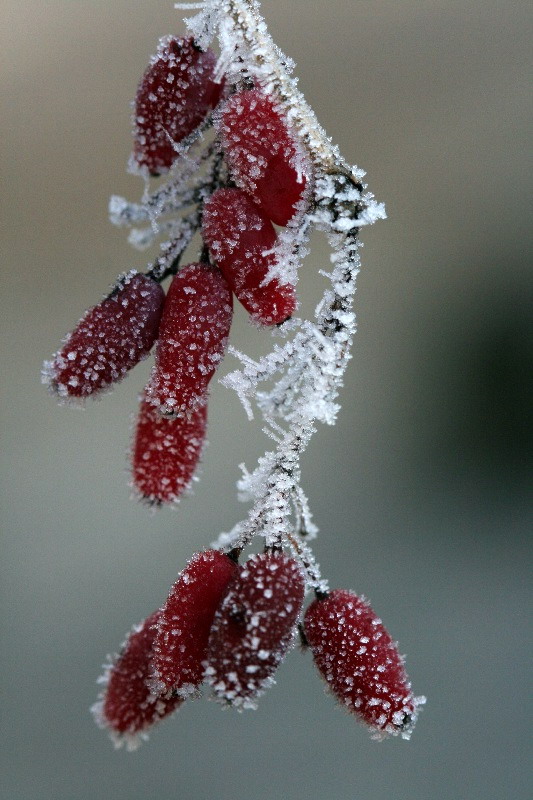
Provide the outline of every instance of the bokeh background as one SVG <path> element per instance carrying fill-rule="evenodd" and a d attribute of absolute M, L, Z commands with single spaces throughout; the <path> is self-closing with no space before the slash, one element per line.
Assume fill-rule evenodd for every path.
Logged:
<path fill-rule="evenodd" d="M 177 511 L 152 514 L 129 499 L 127 464 L 130 418 L 150 364 L 144 364 L 110 395 L 81 412 L 57 407 L 39 383 L 40 365 L 86 308 L 96 302 L 119 272 L 147 263 L 107 221 L 107 199 L 113 192 L 137 200 L 143 187 L 124 171 L 130 147 L 129 101 L 160 35 L 184 30 L 170 0 L 33 0 L 4 0 L 2 7 L 2 379 L 2 735 L 0 793 L 7 800 L 197 800 L 299 800 L 313 795 L 335 800 L 524 798 L 528 797 L 528 592 L 530 436 L 527 395 L 532 359 L 528 143 L 531 10 L 528 3 L 493 0 L 330 0 L 264 0 L 262 9 L 277 44 L 296 60 L 301 88 L 347 159 L 367 169 L 369 186 L 387 205 L 389 219 L 364 232 L 363 267 L 356 296 L 359 328 L 342 398 L 344 406 L 336 428 L 320 429 L 303 461 L 303 481 L 321 532 L 315 551 L 332 585 L 365 592 L 400 643 L 416 691 L 430 698 L 411 741 L 376 742 L 326 695 L 308 655 L 293 650 L 256 713 L 228 714 L 206 700 L 189 703 L 136 753 L 116 752 L 89 715 L 103 658 L 118 646 L 129 627 L 159 605 L 187 558 L 245 515 L 234 495 L 239 461 L 251 466 L 268 445 L 258 423 L 249 424 L 235 396 L 218 385 L 212 392 L 210 434 L 199 485 Z M 319 236 L 301 273 L 303 309 L 310 311 L 325 285 L 317 270 L 327 265 L 328 250 Z M 253 355 L 271 345 L 238 312 L 232 342 Z"/>

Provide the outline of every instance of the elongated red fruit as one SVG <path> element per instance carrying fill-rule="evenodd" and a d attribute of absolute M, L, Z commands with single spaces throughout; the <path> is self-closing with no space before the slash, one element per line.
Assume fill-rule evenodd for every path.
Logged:
<path fill-rule="evenodd" d="M 105 674 L 101 680 L 105 685 L 104 690 L 96 704 L 91 708 L 98 726 L 108 729 L 117 747 L 125 744 L 128 750 L 134 750 L 146 736 L 147 729 L 171 713 L 183 702 L 183 698 L 171 696 L 166 698 L 158 697 L 151 692 L 147 683 L 149 675 L 149 661 L 156 632 L 155 626 L 160 615 L 159 609 L 141 623 L 134 627 L 125 642 L 121 653 L 112 665 L 107 665 Z"/>
<path fill-rule="evenodd" d="M 208 385 L 224 354 L 228 340 L 233 312 L 233 303 L 231 290 L 225 278 L 219 269 L 203 263 L 195 263 L 182 268 L 174 278 L 168 291 L 160 326 L 156 354 L 156 361 L 146 392 L 147 399 L 158 408 L 161 414 L 168 417 L 185 414 L 205 403 Z"/>
<path fill-rule="evenodd" d="M 203 236 L 213 259 L 224 275 L 239 300 L 256 322 L 266 325 L 280 324 L 291 316 L 297 305 L 294 287 L 289 284 L 281 284 L 276 278 L 262 286 L 270 266 L 275 263 L 276 255 L 269 251 L 275 246 L 277 239 L 272 223 L 243 191 L 232 188 L 216 190 L 203 207 Z"/>
<path fill-rule="evenodd" d="M 218 699 L 239 708 L 255 708 L 257 697 L 273 683 L 273 674 L 284 657 L 293 637 L 296 623 L 303 603 L 305 584 L 301 568 L 296 561 L 281 554 L 252 555 L 233 580 L 223 602 L 215 616 L 209 641 L 208 658 L 205 676 Z"/>
<path fill-rule="evenodd" d="M 416 720 L 418 707 L 425 700 L 413 696 L 398 649 L 382 622 L 367 603 L 349 590 L 334 590 L 325 598 L 315 600 L 308 608 L 305 617 L 305 635 L 312 651 L 318 669 L 340 702 L 377 732 L 378 736 L 401 733 L 404 738 L 408 738 Z"/>
<path fill-rule="evenodd" d="M 235 93 L 225 103 L 218 127 L 225 156 L 233 179 L 238 186 L 246 191 L 271 221 L 279 225 L 286 225 L 296 212 L 296 205 L 302 198 L 306 184 L 306 173 L 309 169 L 308 162 L 273 98 L 257 89 Z"/>
<path fill-rule="evenodd" d="M 156 694 L 163 694 L 171 690 L 183 696 L 193 693 L 201 683 L 209 636 L 215 613 L 223 599 L 229 583 L 239 570 L 236 563 L 219 551 L 209 550 L 193 556 L 170 591 L 167 601 L 162 608 L 157 624 L 157 631 L 152 652 L 150 685 Z"/>
<path fill-rule="evenodd" d="M 61 401 L 82 400 L 99 392 L 122 379 L 127 372 L 148 354 L 156 339 L 165 296 L 162 287 L 150 278 L 133 270 L 120 278 L 111 294 L 96 306 L 87 311 L 74 330 L 65 339 L 62 349 L 56 353 L 52 361 L 44 363 L 43 381 Z"/>
<path fill-rule="evenodd" d="M 201 455 L 205 440 L 207 420 L 207 406 L 200 406 L 188 416 L 172 419 L 164 419 L 147 400 L 142 399 L 140 406 L 133 449 L 132 468 L 133 486 L 141 497 L 151 505 L 159 505 L 177 502 L 182 493 L 189 487 Z"/>
<path fill-rule="evenodd" d="M 202 121 L 219 100 L 223 84 L 214 82 L 214 72 L 217 58 L 211 50 L 202 51 L 191 37 L 178 39 L 168 35 L 160 40 L 156 54 L 152 59 L 138 87 L 135 103 L 135 138 L 134 155 L 138 165 L 147 167 L 150 174 L 156 175 L 167 171 L 178 156 L 172 142 L 178 143 L 188 136 Z"/>

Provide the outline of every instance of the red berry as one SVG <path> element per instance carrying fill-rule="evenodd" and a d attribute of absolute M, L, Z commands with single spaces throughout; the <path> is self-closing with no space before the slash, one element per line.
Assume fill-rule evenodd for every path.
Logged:
<path fill-rule="evenodd" d="M 121 380 L 127 372 L 148 354 L 157 336 L 165 296 L 162 287 L 150 278 L 133 270 L 120 279 L 112 293 L 97 305 L 87 311 L 74 330 L 65 338 L 63 348 L 55 354 L 53 361 L 44 363 L 43 380 L 60 399 L 76 398 L 82 400 Z"/>
<path fill-rule="evenodd" d="M 276 255 L 268 252 L 276 245 L 277 237 L 271 222 L 246 194 L 238 189 L 226 188 L 217 190 L 204 205 L 203 216 L 203 235 L 213 259 L 224 274 L 234 293 L 255 321 L 265 325 L 279 324 L 289 318 L 296 309 L 296 299 L 294 287 L 289 284 L 281 285 L 276 278 L 262 286 L 270 266 L 275 263 Z"/>
<path fill-rule="evenodd" d="M 117 747 L 125 743 L 129 750 L 135 749 L 142 738 L 146 738 L 145 730 L 174 711 L 184 700 L 178 697 L 161 698 L 152 693 L 147 684 L 149 673 L 149 660 L 156 631 L 155 626 L 160 614 L 159 609 L 139 625 L 134 627 L 123 646 L 122 652 L 113 665 L 107 668 L 106 674 L 102 680 L 106 685 L 104 692 L 92 709 L 95 719 L 101 727 L 108 728 Z"/>
<path fill-rule="evenodd" d="M 135 103 L 135 145 L 134 152 L 137 163 L 141 166 L 146 166 L 151 175 L 156 175 L 168 170 L 178 155 L 172 143 L 179 143 L 195 129 L 218 102 L 223 86 L 213 80 L 217 58 L 211 50 L 203 51 L 195 44 L 193 38 L 182 38 L 166 37 L 160 40 L 157 52 L 144 74 L 137 91 Z"/>
<path fill-rule="evenodd" d="M 163 419 L 154 406 L 144 398 L 141 402 L 133 450 L 133 486 L 146 501 L 153 505 L 176 502 L 180 496 L 190 485 L 204 445 L 207 420 L 207 406 L 201 406 L 189 415 L 174 419 Z"/>
<path fill-rule="evenodd" d="M 159 412 L 165 416 L 181 415 L 205 403 L 208 384 L 223 356 L 228 339 L 232 317 L 232 294 L 227 282 L 220 270 L 203 263 L 187 265 L 174 277 L 168 292 L 161 321 L 156 352 L 156 363 L 145 393 L 150 402 L 159 408 Z"/>
<path fill-rule="evenodd" d="M 201 683 L 209 636 L 215 613 L 223 599 L 230 581 L 239 569 L 236 563 L 219 551 L 210 550 L 194 555 L 171 589 L 167 600 L 161 611 L 157 626 L 157 633 L 153 647 L 151 665 L 151 687 L 159 695 L 173 689 L 184 697 L 193 692 Z"/>
<path fill-rule="evenodd" d="M 290 131 L 282 114 L 275 104 L 274 99 L 255 89 L 236 93 L 230 97 L 224 107 L 218 127 L 222 145 L 231 174 L 238 186 L 246 191 L 272 221 L 279 225 L 286 225 L 296 212 L 296 204 L 301 200 L 306 184 L 306 176 L 302 173 L 308 170 L 307 162 L 298 148 L 296 139 Z"/>
<path fill-rule="evenodd" d="M 378 732 L 397 734 L 402 732 L 406 739 L 416 719 L 417 707 L 423 699 L 414 698 L 396 645 L 378 617 L 367 603 L 349 590 L 334 590 L 325 598 L 315 600 L 308 608 L 305 617 L 305 635 L 310 646 L 318 669 L 340 702 Z"/>
<path fill-rule="evenodd" d="M 215 617 L 209 641 L 208 664 L 205 675 L 217 698 L 239 708 L 255 707 L 255 699 L 273 683 L 272 675 L 285 655 L 293 637 L 295 626 L 303 603 L 305 584 L 301 568 L 297 562 L 280 554 L 262 554 L 251 557 L 231 583 L 227 594 Z"/>

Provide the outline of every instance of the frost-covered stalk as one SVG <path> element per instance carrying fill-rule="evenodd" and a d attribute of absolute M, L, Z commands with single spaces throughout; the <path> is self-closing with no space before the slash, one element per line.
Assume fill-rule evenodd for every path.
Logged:
<path fill-rule="evenodd" d="M 103 692 L 94 710 L 97 721 L 109 730 L 116 743 L 133 748 L 149 727 L 172 712 L 206 681 L 216 699 L 239 709 L 254 708 L 299 629 L 302 641 L 311 648 L 317 667 L 340 702 L 366 722 L 378 738 L 390 733 L 409 737 L 423 698 L 414 698 L 395 645 L 372 609 L 352 592 L 327 588 L 308 542 L 318 533 L 301 484 L 300 459 L 319 423 L 334 424 L 339 410 L 338 398 L 355 330 L 353 301 L 359 264 L 358 237 L 360 228 L 386 216 L 362 182 L 365 172 L 348 165 L 330 142 L 291 76 L 294 65 L 273 43 L 255 0 L 207 0 L 176 6 L 199 11 L 187 21 L 189 38 L 164 37 L 141 82 L 135 100 L 134 145 L 129 169 L 145 178 L 145 188 L 140 204 L 111 197 L 110 218 L 115 225 L 131 227 L 129 242 L 140 251 L 162 238 L 161 254 L 142 276 L 135 272 L 119 279 L 110 295 L 87 313 L 42 374 L 51 389 L 62 401 L 82 401 L 115 383 L 147 353 L 158 336 L 153 372 L 142 396 L 133 455 L 133 487 L 146 502 L 158 506 L 176 502 L 191 483 L 205 439 L 209 383 L 227 348 L 234 296 L 250 314 L 251 321 L 283 340 L 257 361 L 231 346 L 242 367 L 221 381 L 237 393 L 250 420 L 258 409 L 273 446 L 238 482 L 239 498 L 250 503 L 248 515 L 208 550 L 195 555 L 177 579 L 165 604 L 132 630 L 119 657 L 106 667 Z M 331 245 L 330 284 L 310 321 L 296 317 L 298 272 L 312 227 L 325 232 Z M 196 262 L 180 268 L 181 256 L 200 234 L 200 254 Z M 242 551 L 258 539 L 262 552 L 239 564 Z M 306 588 L 315 591 L 303 624 L 298 624 Z M 153 192 L 150 177 L 168 176 Z M 160 283 L 173 277 L 165 298 Z M 208 47 L 217 39 L 219 56 Z"/>

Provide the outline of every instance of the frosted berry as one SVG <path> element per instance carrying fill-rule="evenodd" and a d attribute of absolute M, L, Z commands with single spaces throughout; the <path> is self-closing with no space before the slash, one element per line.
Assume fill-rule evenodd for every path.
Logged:
<path fill-rule="evenodd" d="M 224 274 L 236 296 L 256 322 L 266 325 L 278 324 L 289 318 L 296 310 L 296 297 L 294 287 L 289 284 L 281 285 L 277 279 L 273 279 L 265 285 L 261 284 L 266 278 L 269 267 L 275 263 L 276 254 L 268 252 L 276 245 L 277 237 L 273 225 L 267 217 L 243 191 L 232 188 L 216 190 L 203 207 L 203 235 L 212 258 Z"/>
<path fill-rule="evenodd" d="M 218 126 L 222 145 L 231 174 L 236 184 L 247 192 L 269 218 L 278 225 L 286 225 L 296 212 L 296 205 L 302 198 L 306 183 L 307 161 L 298 147 L 296 138 L 289 130 L 287 124 L 272 98 L 256 89 L 233 94 L 225 105 Z"/>
<path fill-rule="evenodd" d="M 44 362 L 43 379 L 60 400 L 77 399 L 82 400 L 97 393 L 122 379 L 127 372 L 148 354 L 156 339 L 165 296 L 162 287 L 150 278 L 133 270 L 119 280 L 112 293 L 101 302 L 86 312 L 72 333 L 67 336 L 61 349 L 50 362 Z"/>
<path fill-rule="evenodd" d="M 135 749 L 139 744 L 141 738 L 146 738 L 146 730 L 172 712 L 183 702 L 183 698 L 171 696 L 167 698 L 158 697 L 150 691 L 147 682 L 149 674 L 149 660 L 156 631 L 155 626 L 160 614 L 159 609 L 133 629 L 123 646 L 122 652 L 113 665 L 109 666 L 102 681 L 106 685 L 103 694 L 92 710 L 98 724 L 104 728 L 108 728 L 117 747 L 125 743 L 129 750 Z"/>
<path fill-rule="evenodd" d="M 195 690 L 201 682 L 203 674 L 202 662 L 205 660 L 209 636 L 215 613 L 223 599 L 230 581 L 239 569 L 236 563 L 219 551 L 210 550 L 194 555 L 172 588 L 159 616 L 151 661 L 151 686 L 156 693 L 161 694 L 172 690 L 185 697 Z"/>
<path fill-rule="evenodd" d="M 160 40 L 158 48 L 138 87 L 135 103 L 135 136 L 134 155 L 138 165 L 147 167 L 150 174 L 156 175 L 168 170 L 178 155 L 172 143 L 179 143 L 197 127 L 219 100 L 222 86 L 214 81 L 214 71 L 217 58 L 211 50 L 202 51 L 191 38 L 166 37 Z"/>
<path fill-rule="evenodd" d="M 285 654 L 291 642 L 304 597 L 305 584 L 301 569 L 297 562 L 280 554 L 262 554 L 252 556 L 233 580 L 224 601 L 215 616 L 209 643 L 206 677 L 218 699 L 240 708 L 254 708 L 256 698 L 273 683 L 272 676 Z"/>
<path fill-rule="evenodd" d="M 233 311 L 231 290 L 221 271 L 204 263 L 195 263 L 182 268 L 171 283 L 164 306 L 156 352 L 156 363 L 146 390 L 146 396 L 164 416 L 182 415 L 205 403 L 207 387 L 224 354 L 229 335 Z"/>
<path fill-rule="evenodd" d="M 160 505 L 176 502 L 180 496 L 190 485 L 202 452 L 206 434 L 207 414 L 207 406 L 200 406 L 188 416 L 172 419 L 163 418 L 152 404 L 143 398 L 140 405 L 132 456 L 132 483 L 137 492 L 144 500 L 153 505 Z"/>
<path fill-rule="evenodd" d="M 318 669 L 339 701 L 380 734 L 401 734 L 407 739 L 417 716 L 417 706 L 423 702 L 423 698 L 414 698 L 396 645 L 378 617 L 367 603 L 349 590 L 334 590 L 325 598 L 315 600 L 308 608 L 305 617 L 305 635 L 312 651 Z"/>

